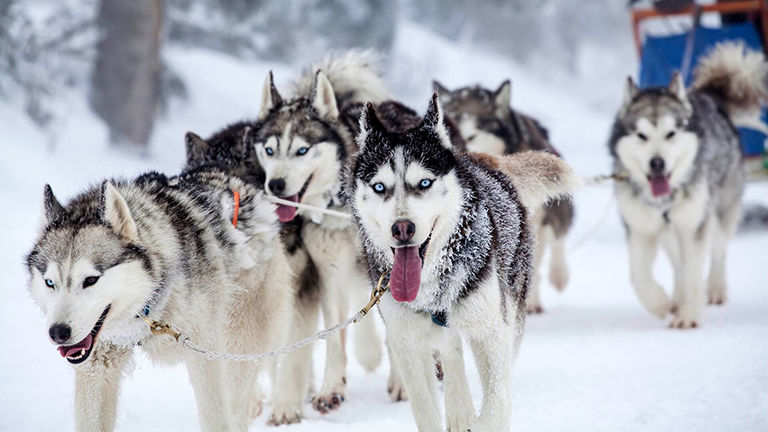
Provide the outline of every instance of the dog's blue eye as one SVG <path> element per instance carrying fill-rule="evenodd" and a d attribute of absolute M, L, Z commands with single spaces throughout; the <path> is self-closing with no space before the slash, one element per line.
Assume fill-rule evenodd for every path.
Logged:
<path fill-rule="evenodd" d="M 384 185 L 380 182 L 373 184 L 373 190 L 377 193 L 381 193 L 385 192 L 386 189 Z"/>
<path fill-rule="evenodd" d="M 47 287 L 52 288 L 54 288 L 55 284 L 54 283 L 51 279 L 45 279 L 45 283 Z"/>
<path fill-rule="evenodd" d="M 426 189 L 432 186 L 432 180 L 430 179 L 422 179 L 419 184 L 420 189 Z"/>
<path fill-rule="evenodd" d="M 296 155 L 301 156 L 306 155 L 308 151 L 308 147 L 302 147 L 297 150 Z"/>
<path fill-rule="evenodd" d="M 274 153 L 274 149 L 270 147 L 266 147 L 265 149 L 265 153 L 270 156 L 272 156 Z"/>
<path fill-rule="evenodd" d="M 99 277 L 97 276 L 89 276 L 84 279 L 83 284 L 82 283 L 83 288 L 87 288 L 93 285 L 98 281 Z"/>

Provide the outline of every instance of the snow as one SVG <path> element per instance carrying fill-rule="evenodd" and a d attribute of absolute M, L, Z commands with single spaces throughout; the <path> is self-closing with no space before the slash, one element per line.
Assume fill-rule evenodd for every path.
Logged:
<path fill-rule="evenodd" d="M 546 285 L 542 290 L 545 314 L 529 318 L 520 356 L 514 370 L 513 430 L 676 431 L 768 430 L 768 268 L 765 264 L 768 231 L 739 234 L 731 244 L 728 264 L 729 302 L 723 307 L 707 307 L 703 327 L 691 331 L 672 330 L 643 309 L 630 286 L 625 238 L 608 185 L 581 190 L 576 196 L 577 221 L 568 241 L 577 246 L 568 256 L 572 279 L 562 295 Z M 0 325 L 3 347 L 0 351 L 0 430 L 73 431 L 73 371 L 47 340 L 44 319 L 28 295 L 22 258 L 34 241 L 39 224 L 43 184 L 50 183 L 59 198 L 67 199 L 90 183 L 112 176 L 132 176 L 149 169 L 173 173 L 183 165 L 183 134 L 190 129 L 204 136 L 231 122 L 257 114 L 261 84 L 269 67 L 274 69 L 278 83 L 285 83 L 297 68 L 237 60 L 208 52 L 175 48 L 166 52 L 169 63 L 187 80 L 189 100 L 173 104 L 154 132 L 150 156 L 141 156 L 113 151 L 106 143 L 107 131 L 89 111 L 84 96 L 75 92 L 62 100 L 69 114 L 52 136 L 39 132 L 12 102 L 0 102 L 1 157 L 0 162 L 0 237 L 4 243 L 0 251 Z M 494 87 L 507 77 L 513 78 L 513 105 L 541 119 L 551 130 L 553 142 L 582 176 L 606 173 L 610 166 L 605 144 L 613 112 L 583 100 L 584 89 L 550 83 L 547 72 L 531 70 L 475 47 L 452 44 L 406 22 L 399 29 L 388 77 L 394 93 L 421 112 L 425 109 L 433 76 L 450 87 L 478 81 Z M 153 365 L 139 353 L 133 375 L 125 380 L 118 412 L 117 431 L 198 430 L 194 397 L 184 368 Z M 279 429 L 289 431 L 416 431 L 408 403 L 391 403 L 386 392 L 388 364 L 369 375 L 352 359 L 349 366 L 347 400 L 338 411 L 321 417 L 307 405 L 305 422 Z M 614 87 L 617 104 L 624 77 L 635 65 L 606 72 L 602 92 Z M 768 184 L 749 184 L 746 200 L 768 204 Z M 479 380 L 471 359 L 466 365 L 476 406 L 481 400 Z M 673 273 L 664 259 L 655 266 L 658 280 L 669 289 Z M 324 357 L 322 344 L 315 349 L 315 379 L 321 376 Z M 253 422 L 250 430 L 265 430 L 266 413 Z M 594 235 L 579 241 L 597 225 Z M 604 221 L 606 203 L 611 206 Z"/>

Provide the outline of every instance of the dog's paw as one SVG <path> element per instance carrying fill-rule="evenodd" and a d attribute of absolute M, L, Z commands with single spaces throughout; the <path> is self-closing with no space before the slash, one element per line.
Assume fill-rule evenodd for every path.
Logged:
<path fill-rule="evenodd" d="M 299 423 L 303 417 L 298 409 L 291 409 L 287 407 L 277 408 L 270 416 L 267 422 L 267 425 L 272 426 L 276 426 Z"/>
<path fill-rule="evenodd" d="M 698 328 L 701 322 L 700 313 L 692 308 L 680 307 L 670 323 L 668 327 L 675 329 L 685 329 Z"/>
<path fill-rule="evenodd" d="M 254 400 L 249 404 L 248 409 L 248 415 L 250 419 L 255 419 L 260 416 L 263 411 L 263 404 L 261 400 Z"/>
<path fill-rule="evenodd" d="M 446 407 L 446 423 L 448 432 L 464 432 L 470 430 L 470 426 L 477 419 L 473 408 L 469 400 L 470 406 L 460 406 Z"/>
<path fill-rule="evenodd" d="M 725 303 L 727 299 L 727 292 L 725 284 L 710 284 L 707 291 L 708 299 L 708 304 L 713 305 L 721 305 Z"/>
<path fill-rule="evenodd" d="M 407 401 L 408 399 L 405 388 L 399 376 L 392 374 L 391 373 L 388 382 L 387 390 L 390 397 L 393 402 Z"/>
<path fill-rule="evenodd" d="M 645 298 L 641 297 L 641 301 L 647 310 L 652 314 L 661 319 L 663 319 L 671 313 L 675 313 L 676 307 L 675 303 L 659 288 L 658 290 L 654 290 L 655 295 L 647 295 Z"/>
<path fill-rule="evenodd" d="M 527 307 L 527 313 L 530 314 L 541 314 L 545 311 L 544 310 L 541 305 L 537 303 L 538 304 L 528 304 Z"/>
<path fill-rule="evenodd" d="M 330 392 L 332 393 L 319 394 L 313 397 L 311 400 L 312 407 L 321 414 L 325 414 L 333 410 L 338 409 L 345 400 L 345 396 L 343 392 Z"/>
<path fill-rule="evenodd" d="M 569 279 L 569 273 L 568 268 L 563 265 L 551 265 L 549 275 L 549 280 L 552 285 L 557 289 L 555 290 L 563 292 L 568 283 Z"/>

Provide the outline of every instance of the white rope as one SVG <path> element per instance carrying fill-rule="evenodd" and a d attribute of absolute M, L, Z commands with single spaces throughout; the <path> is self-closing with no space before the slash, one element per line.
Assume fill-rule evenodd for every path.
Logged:
<path fill-rule="evenodd" d="M 322 330 L 315 334 L 299 341 L 276 350 L 257 354 L 235 354 L 206 349 L 192 342 L 190 338 L 184 333 L 180 334 L 177 339 L 178 345 L 210 360 L 222 359 L 231 361 L 244 362 L 253 362 L 257 363 L 272 356 L 289 353 L 319 340 L 325 340 L 328 336 L 337 331 L 343 330 L 361 318 L 365 315 L 362 311 L 358 311 L 355 315 L 340 323 L 332 327 Z"/>
<path fill-rule="evenodd" d="M 568 250 L 569 253 L 574 251 L 581 247 L 588 240 L 594 235 L 595 235 L 602 226 L 610 213 L 611 208 L 615 198 L 613 194 L 611 194 L 605 205 L 604 209 L 601 216 L 597 222 L 578 240 L 569 247 Z"/>
<path fill-rule="evenodd" d="M 352 216 L 348 213 L 338 211 L 316 206 L 299 203 L 283 199 L 273 196 L 267 196 L 267 199 L 272 203 L 295 207 L 300 209 L 304 209 L 318 212 L 333 216 L 345 218 L 350 219 Z"/>

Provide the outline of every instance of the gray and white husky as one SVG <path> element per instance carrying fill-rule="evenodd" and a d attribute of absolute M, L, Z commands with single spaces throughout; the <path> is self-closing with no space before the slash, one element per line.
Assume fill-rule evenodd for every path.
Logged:
<path fill-rule="evenodd" d="M 727 245 L 738 223 L 745 178 L 740 142 L 733 121 L 758 110 L 766 95 L 767 66 L 761 53 L 746 52 L 741 44 L 719 44 L 701 61 L 694 72 L 695 79 L 690 90 L 686 90 L 680 75 L 675 75 L 667 87 L 639 90 L 630 78 L 627 83 L 623 102 L 614 124 L 609 147 L 617 171 L 627 171 L 629 181 L 617 183 L 615 189 L 622 219 L 627 230 L 632 284 L 643 306 L 662 319 L 672 312 L 671 327 L 688 328 L 700 325 L 705 296 L 703 275 L 707 256 L 711 252 L 711 263 L 706 295 L 710 304 L 722 304 L 726 299 L 725 257 Z M 672 300 L 652 276 L 652 266 L 660 242 L 675 268 L 674 294 Z"/>
<path fill-rule="evenodd" d="M 329 56 L 306 71 L 293 86 L 291 98 L 284 99 L 275 86 L 271 72 L 266 76 L 258 121 L 259 127 L 252 130 L 250 139 L 265 175 L 264 188 L 266 192 L 290 201 L 325 208 L 345 210 L 341 193 L 341 171 L 348 158 L 355 150 L 350 116 L 346 114 L 347 106 L 370 100 L 379 101 L 386 99 L 388 95 L 376 71 L 376 58 L 369 52 L 352 51 L 342 56 Z M 315 284 L 319 289 L 319 299 L 325 324 L 330 327 L 347 318 L 350 310 L 350 299 L 355 305 L 364 304 L 369 292 L 369 285 L 360 256 L 356 228 L 350 220 L 278 204 L 277 213 L 281 223 L 289 224 L 299 219 L 298 234 L 316 270 L 312 279 L 301 278 L 300 284 Z M 335 333 L 327 339 L 326 365 L 322 387 L 312 399 L 313 408 L 322 413 L 335 409 L 344 401 L 346 392 L 346 372 L 345 333 Z M 367 371 L 377 368 L 383 355 L 383 346 L 377 333 L 374 319 L 366 319 L 356 326 L 354 333 L 356 357 Z M 280 403 L 275 408 L 274 423 L 295 421 L 297 412 L 301 412 L 301 396 L 287 398 L 300 404 Z M 311 362 L 309 358 L 295 374 L 296 382 L 285 385 L 302 396 L 308 392 Z M 311 330 L 316 324 L 316 313 L 311 313 L 309 305 L 301 318 L 305 324 L 300 327 Z"/>
<path fill-rule="evenodd" d="M 495 91 L 476 85 L 453 90 L 449 90 L 437 81 L 433 81 L 433 88 L 438 93 L 446 113 L 456 122 L 465 141 L 467 150 L 495 155 L 512 154 L 529 150 L 544 151 L 559 155 L 549 141 L 548 132 L 538 121 L 511 108 L 510 104 L 511 92 L 510 80 L 506 80 Z M 568 197 L 546 203 L 543 211 L 536 213 L 536 217 L 532 224 L 535 228 L 537 246 L 534 258 L 534 277 L 528 297 L 527 302 L 529 312 L 538 313 L 542 312 L 539 288 L 539 268 L 545 249 L 549 246 L 551 255 L 549 274 L 549 280 L 556 289 L 562 291 L 568 283 L 569 272 L 565 258 L 565 238 L 572 224 L 574 215 L 572 199 Z"/>
<path fill-rule="evenodd" d="M 390 274 L 390 294 L 385 294 L 378 306 L 387 328 L 388 345 L 411 402 L 413 415 L 420 431 L 494 431 L 509 430 L 511 369 L 522 334 L 526 312 L 525 299 L 532 275 L 532 238 L 526 215 L 549 199 L 565 194 L 579 182 L 576 176 L 561 159 L 543 152 L 527 152 L 510 156 L 495 156 L 457 151 L 450 140 L 436 93 L 422 123 L 406 131 L 393 131 L 380 120 L 373 105 L 369 104 L 360 119 L 359 152 L 351 162 L 345 188 L 351 209 L 360 229 L 371 281 L 377 281 L 382 274 Z M 484 394 L 480 415 L 476 418 L 466 379 L 462 354 L 462 338 L 467 339 L 475 355 Z M 444 375 L 446 427 L 441 419 L 434 368 L 433 351 L 440 350 Z"/>
<path fill-rule="evenodd" d="M 185 332 L 195 343 L 214 350 L 240 353 L 263 352 L 276 347 L 289 320 L 293 294 L 284 288 L 293 282 L 280 242 L 274 208 L 259 190 L 223 172 L 209 169 L 192 171 L 172 179 L 152 172 L 130 181 L 110 180 L 88 189 L 63 206 L 46 185 L 44 196 L 44 220 L 40 237 L 26 258 L 32 296 L 45 314 L 49 338 L 64 358 L 75 366 L 75 411 L 77 431 L 108 431 L 114 428 L 120 381 L 131 369 L 133 349 L 138 345 L 154 360 L 164 363 L 186 362 L 195 392 L 201 426 L 204 431 L 247 430 L 249 421 L 262 410 L 257 384 L 258 366 L 248 363 L 228 363 L 204 359 L 181 348 L 171 337 L 151 334 L 143 318 L 170 323 L 175 329 Z"/>

